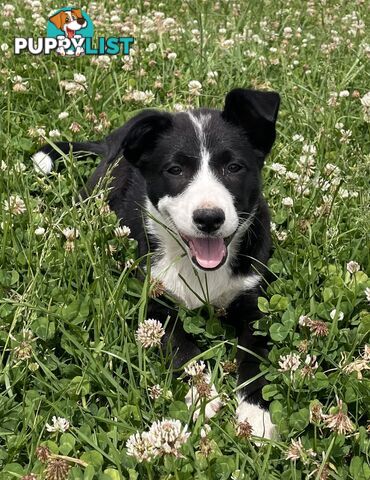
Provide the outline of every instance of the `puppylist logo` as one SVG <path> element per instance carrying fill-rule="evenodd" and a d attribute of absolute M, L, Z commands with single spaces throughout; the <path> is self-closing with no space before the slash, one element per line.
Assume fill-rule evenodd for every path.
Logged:
<path fill-rule="evenodd" d="M 48 18 L 47 27 L 47 36 L 35 38 L 29 37 L 18 37 L 14 39 L 14 53 L 19 54 L 24 52 L 28 52 L 34 55 L 45 54 L 47 55 L 54 51 L 63 56 L 100 55 L 115 55 L 121 52 L 125 55 L 130 54 L 130 47 L 134 41 L 134 37 L 99 37 L 95 45 L 93 41 L 94 28 L 93 23 L 89 16 L 79 8 L 71 7 L 64 7 L 57 10 Z"/>

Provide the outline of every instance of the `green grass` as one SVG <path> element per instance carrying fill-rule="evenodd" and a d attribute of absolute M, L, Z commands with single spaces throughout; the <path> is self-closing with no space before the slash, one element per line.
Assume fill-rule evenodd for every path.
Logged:
<path fill-rule="evenodd" d="M 369 480 L 369 417 L 370 393 L 369 359 L 363 358 L 361 373 L 350 373 L 344 367 L 362 355 L 369 339 L 370 319 L 365 291 L 370 285 L 368 277 L 369 129 L 361 102 L 369 87 L 369 42 L 365 27 L 355 30 L 355 18 L 369 24 L 366 2 L 243 1 L 239 2 L 97 2 L 100 6 L 89 10 L 100 36 L 123 35 L 110 18 L 117 15 L 135 38 L 135 54 L 129 69 L 118 55 L 107 64 L 96 65 L 97 57 L 70 59 L 53 56 L 12 55 L 13 35 L 32 36 L 44 35 L 44 27 L 31 15 L 37 11 L 44 20 L 53 4 L 47 0 L 41 10 L 16 0 L 14 16 L 1 17 L 1 42 L 11 47 L 1 55 L 0 204 L 0 480 L 16 479 L 32 472 L 39 478 L 53 478 L 36 456 L 36 448 L 45 444 L 54 455 L 68 455 L 71 479 L 324 479 Z M 270 383 L 263 391 L 280 436 L 259 446 L 235 435 L 236 377 L 224 373 L 223 362 L 234 359 L 236 347 L 233 333 L 221 326 L 213 309 L 207 305 L 199 312 L 187 312 L 180 307 L 180 316 L 202 347 L 216 387 L 226 401 L 222 410 L 209 422 L 211 430 L 201 447 L 200 433 L 205 421 L 202 414 L 195 423 L 183 400 L 188 387 L 180 371 L 172 372 L 158 348 L 143 350 L 134 339 L 138 323 L 145 319 L 150 282 L 141 283 L 135 279 L 135 265 L 125 267 L 126 260 L 135 260 L 136 241 L 114 237 L 117 218 L 103 209 L 107 187 L 78 208 L 73 198 L 95 167 L 96 161 L 64 158 L 50 176 L 41 176 L 34 171 L 30 156 L 44 140 L 29 129 L 43 127 L 48 140 L 49 131 L 58 129 L 65 140 L 100 138 L 146 106 L 127 97 L 130 89 L 152 92 L 150 107 L 167 110 L 191 106 L 222 107 L 225 94 L 235 86 L 274 89 L 282 95 L 277 141 L 264 169 L 264 189 L 276 228 L 274 235 L 275 251 L 268 268 L 277 276 L 268 291 L 269 301 L 259 301 L 267 316 L 255 326 L 259 334 L 271 333 L 271 354 L 263 369 Z M 154 421 L 164 418 L 179 419 L 191 433 L 180 458 L 166 457 L 142 463 L 127 455 L 126 441 L 134 432 L 147 430 Z M 337 398 L 352 422 L 353 431 L 344 435 L 329 428 L 325 419 L 309 422 L 313 401 L 321 401 L 324 416 L 337 411 Z M 311 171 L 305 181 L 307 191 L 302 194 L 303 169 L 299 163 L 304 145 L 315 145 Z M 76 96 L 68 95 L 59 81 L 72 80 L 75 73 L 85 74 L 86 84 Z M 282 354 L 298 353 L 302 366 L 293 374 L 279 371 Z M 298 325 L 301 314 L 326 323 L 327 336 L 315 336 L 311 328 Z M 3 207 L 11 195 L 19 195 L 25 202 L 26 212 L 14 216 Z M 71 427 L 65 434 L 45 430 L 53 415 L 68 419 Z M 285 458 L 292 439 L 300 438 L 304 448 L 296 461 Z M 70 225 L 81 232 L 68 252 L 62 230 Z M 312 376 L 301 374 L 306 355 L 316 355 L 318 364 Z M 192 79 L 202 82 L 201 96 L 192 96 L 187 85 Z M 157 383 L 163 388 L 163 395 L 153 402 L 147 389 Z M 361 266 L 355 275 L 347 272 L 346 264 L 353 259 Z M 275 173 L 276 161 L 298 176 Z M 331 94 L 346 90 L 350 93 L 331 102 Z M 293 197 L 294 207 L 283 206 L 282 199 Z M 19 90 L 15 76 L 21 76 L 26 88 Z M 339 170 L 329 175 L 327 163 L 336 165 Z M 163 23 L 156 11 L 175 20 Z M 81 129 L 74 134 L 69 127 L 75 121 Z M 157 44 L 155 51 L 145 51 L 151 42 Z M 174 61 L 167 58 L 169 51 L 178 54 Z M 43 235 L 34 234 L 38 227 L 46 229 Z M 57 118 L 65 110 L 69 118 Z M 218 72 L 214 80 L 207 72 Z M 134 6 L 138 14 L 128 15 Z M 204 456 L 204 442 L 210 453 Z"/>

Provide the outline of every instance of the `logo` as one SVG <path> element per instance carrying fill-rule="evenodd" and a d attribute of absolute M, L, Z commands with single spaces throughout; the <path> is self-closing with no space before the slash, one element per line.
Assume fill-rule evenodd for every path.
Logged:
<path fill-rule="evenodd" d="M 34 55 L 44 54 L 48 55 L 53 51 L 62 56 L 103 55 L 118 55 L 121 51 L 124 56 L 130 54 L 130 47 L 134 41 L 134 37 L 99 37 L 96 43 L 93 41 L 94 29 L 93 23 L 87 13 L 76 7 L 65 7 L 57 10 L 48 18 L 47 27 L 47 36 L 35 38 L 28 37 L 18 37 L 14 39 L 14 53 L 19 54 L 23 52 L 28 52 Z"/>

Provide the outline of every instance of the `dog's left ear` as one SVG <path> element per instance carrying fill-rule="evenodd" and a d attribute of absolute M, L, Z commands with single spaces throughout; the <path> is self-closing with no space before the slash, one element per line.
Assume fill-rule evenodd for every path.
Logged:
<path fill-rule="evenodd" d="M 58 29 L 62 30 L 64 24 L 67 16 L 66 12 L 62 11 L 58 13 L 49 18 L 49 22 L 50 20 Z"/>
<path fill-rule="evenodd" d="M 276 134 L 275 127 L 280 101 L 280 97 L 278 93 L 274 92 L 268 92 L 243 89 L 234 89 L 228 93 L 225 100 L 225 104 L 222 116 L 225 120 L 243 128 L 247 135 L 250 142 L 254 148 L 264 156 L 269 153 L 275 140 Z"/>

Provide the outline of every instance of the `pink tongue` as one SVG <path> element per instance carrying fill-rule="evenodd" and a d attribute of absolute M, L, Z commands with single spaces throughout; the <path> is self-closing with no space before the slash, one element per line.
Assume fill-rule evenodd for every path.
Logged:
<path fill-rule="evenodd" d="M 226 254 L 226 247 L 222 238 L 189 238 L 189 244 L 192 255 L 194 255 L 199 265 L 205 269 L 209 269 L 217 267 L 221 263 L 224 258 Z"/>
<path fill-rule="evenodd" d="M 74 32 L 71 28 L 70 30 L 67 26 L 67 34 L 69 39 L 73 38 L 74 36 Z"/>

